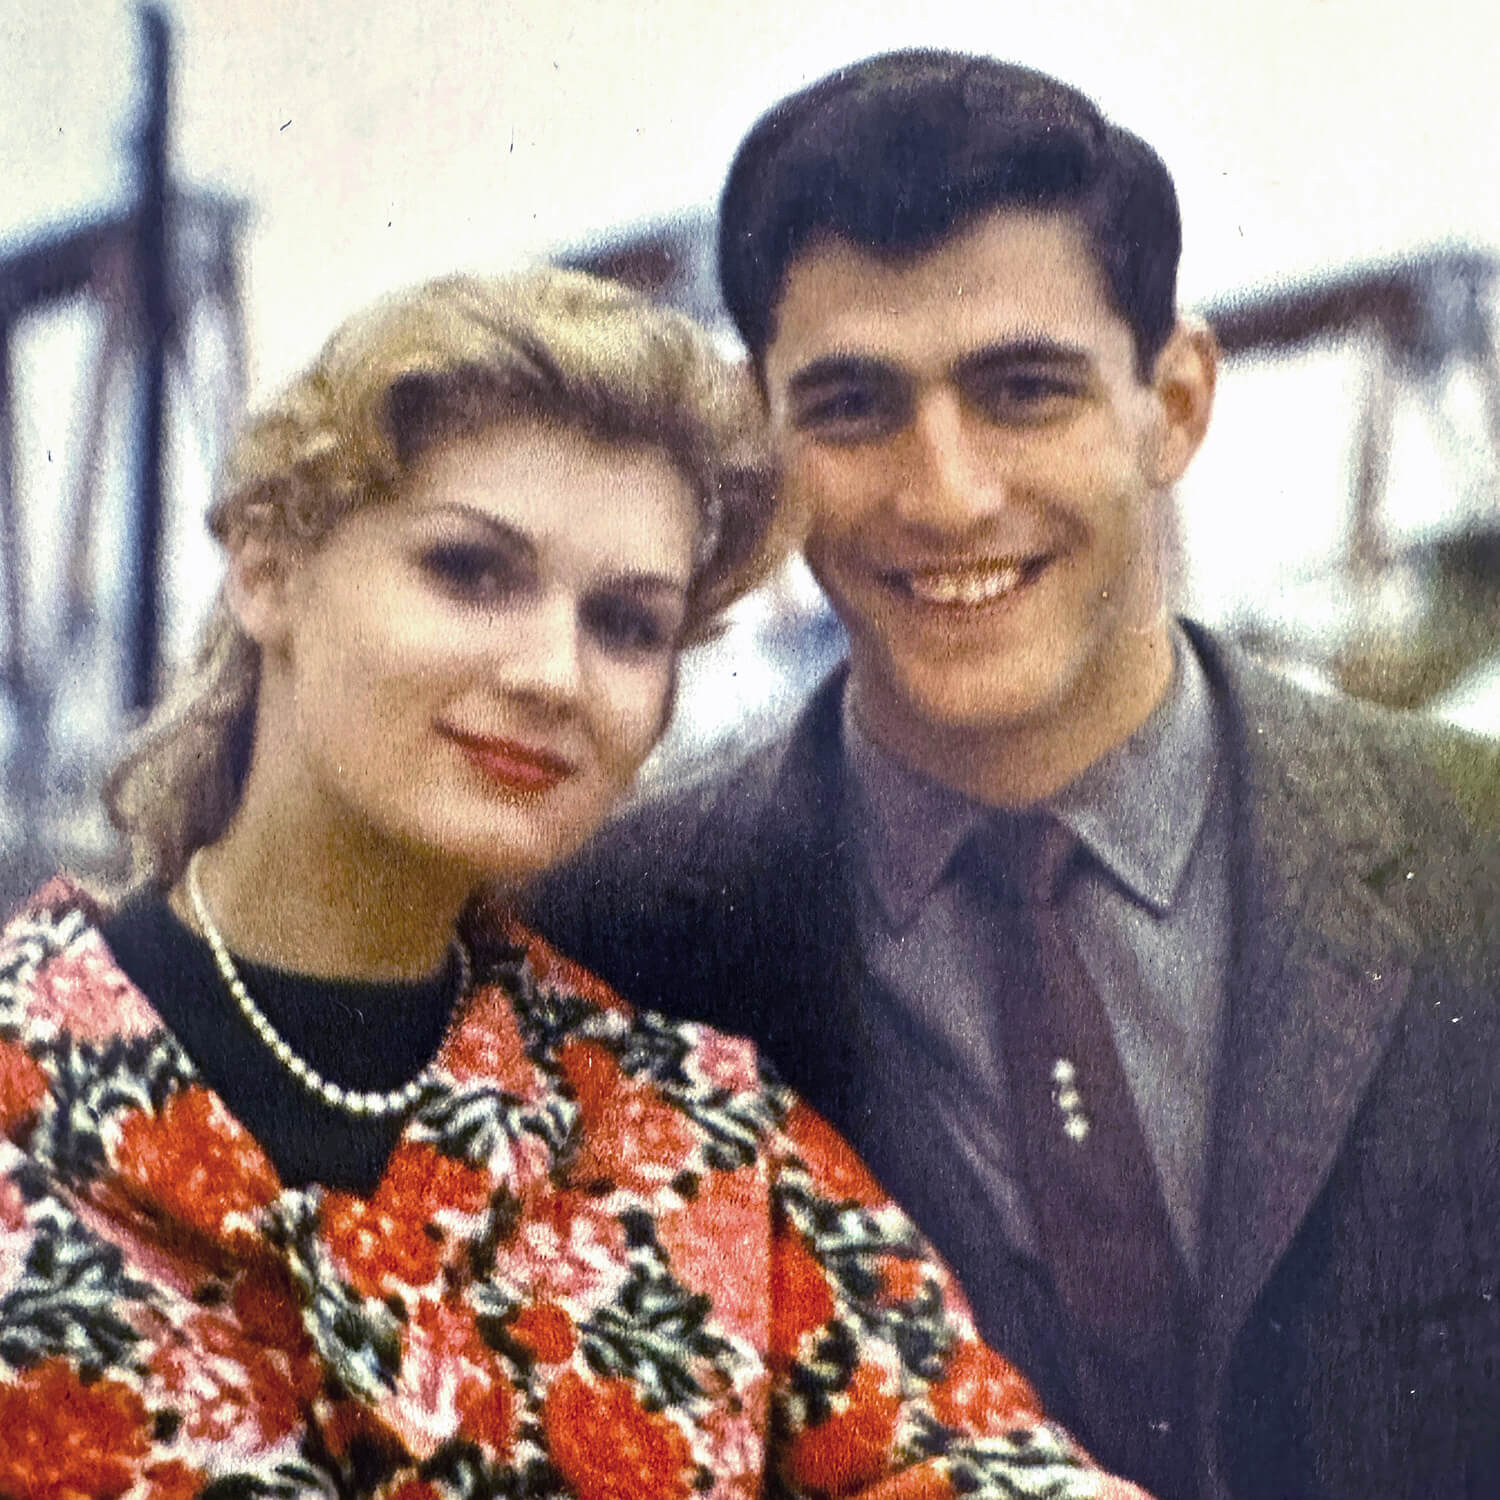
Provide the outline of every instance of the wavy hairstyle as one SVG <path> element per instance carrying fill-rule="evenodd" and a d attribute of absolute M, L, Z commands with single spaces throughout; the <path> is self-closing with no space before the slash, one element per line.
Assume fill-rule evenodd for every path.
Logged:
<path fill-rule="evenodd" d="M 353 317 L 333 335 L 311 366 L 241 429 L 209 513 L 210 531 L 229 552 L 248 535 L 314 546 L 351 510 L 393 498 L 421 453 L 513 420 L 540 420 L 605 442 L 661 449 L 689 482 L 699 505 L 701 520 L 687 616 L 687 640 L 704 638 L 725 606 L 763 577 L 782 545 L 759 401 L 747 372 L 724 356 L 698 324 L 623 287 L 579 272 L 546 269 L 503 277 L 449 276 L 398 294 Z M 191 852 L 221 835 L 238 803 L 251 756 L 259 674 L 259 648 L 238 625 L 220 589 L 190 669 L 106 781 L 103 796 L 111 821 L 130 838 L 136 876 L 166 887 L 179 876 Z"/>

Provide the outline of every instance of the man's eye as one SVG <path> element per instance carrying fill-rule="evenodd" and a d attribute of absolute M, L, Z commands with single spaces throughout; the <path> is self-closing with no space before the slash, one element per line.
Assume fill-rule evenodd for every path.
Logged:
<path fill-rule="evenodd" d="M 904 414 L 904 404 L 893 394 L 859 386 L 836 389 L 810 397 L 799 403 L 794 412 L 794 423 L 798 430 L 823 440 L 835 442 L 854 442 L 867 440 L 888 434 L 899 426 Z"/>
<path fill-rule="evenodd" d="M 585 628 L 606 650 L 631 654 L 653 654 L 670 650 L 675 646 L 677 633 L 676 621 L 667 617 L 667 613 L 639 600 L 614 596 L 604 596 L 585 600 L 581 613 Z"/>
<path fill-rule="evenodd" d="M 1028 424 L 1048 421 L 1062 414 L 1081 393 L 1078 383 L 1061 376 L 1044 372 L 1017 371 L 1004 374 L 978 375 L 963 382 L 964 396 L 976 407 L 992 420 L 999 422 Z"/>
<path fill-rule="evenodd" d="M 436 545 L 422 553 L 421 563 L 423 570 L 447 593 L 464 600 L 484 600 L 502 595 L 515 587 L 519 581 L 515 565 L 495 548 L 477 544 L 456 542 Z"/>

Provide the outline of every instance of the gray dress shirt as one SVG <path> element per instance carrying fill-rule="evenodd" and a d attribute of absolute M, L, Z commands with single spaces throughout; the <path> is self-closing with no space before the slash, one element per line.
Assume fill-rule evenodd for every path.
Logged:
<path fill-rule="evenodd" d="M 1180 1246 L 1190 1269 L 1198 1268 L 1208 1129 L 1231 946 L 1229 782 L 1209 684 L 1188 640 L 1176 635 L 1174 677 L 1162 702 L 1135 735 L 1041 805 L 1074 831 L 1092 856 L 1064 895 L 1064 916 L 1107 1010 Z M 890 1070 L 881 1088 L 921 1090 L 922 1098 L 881 1100 L 881 1106 L 937 1110 L 943 1136 L 987 1193 L 995 1222 L 1019 1251 L 1037 1254 L 1037 1232 L 1020 1183 L 1008 1122 L 1004 1060 L 996 1044 L 997 924 L 1006 914 L 992 884 L 957 874 L 953 855 L 992 810 L 920 775 L 885 753 L 863 731 L 845 699 L 844 744 L 851 775 L 845 848 L 854 862 L 857 930 L 862 956 L 873 977 L 867 1043 L 894 1056 L 919 1048 L 911 1068 Z"/>

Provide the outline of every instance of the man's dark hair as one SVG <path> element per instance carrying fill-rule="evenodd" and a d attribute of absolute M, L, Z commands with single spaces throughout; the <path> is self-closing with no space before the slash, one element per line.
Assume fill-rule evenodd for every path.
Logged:
<path fill-rule="evenodd" d="M 774 313 L 791 263 L 816 234 L 837 236 L 868 252 L 898 260 L 925 252 L 979 216 L 996 209 L 1062 210 L 1077 216 L 1118 311 L 1133 332 L 1138 373 L 1145 379 L 1174 326 L 1176 274 L 1181 238 L 1176 192 L 1164 164 L 1144 141 L 1107 121 L 1085 94 L 1044 74 L 992 58 L 937 50 L 908 50 L 879 55 L 839 70 L 774 106 L 752 127 L 732 165 L 720 203 L 719 272 L 726 305 L 758 368 L 774 332 Z"/>

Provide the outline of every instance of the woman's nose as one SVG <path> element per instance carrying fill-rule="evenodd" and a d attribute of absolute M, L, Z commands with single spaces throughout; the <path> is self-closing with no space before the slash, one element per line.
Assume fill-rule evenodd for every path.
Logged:
<path fill-rule="evenodd" d="M 567 594 L 555 591 L 536 600 L 509 625 L 510 640 L 505 645 L 503 676 L 506 689 L 557 709 L 571 708 L 581 701 L 584 691 L 584 664 L 577 601 Z"/>

